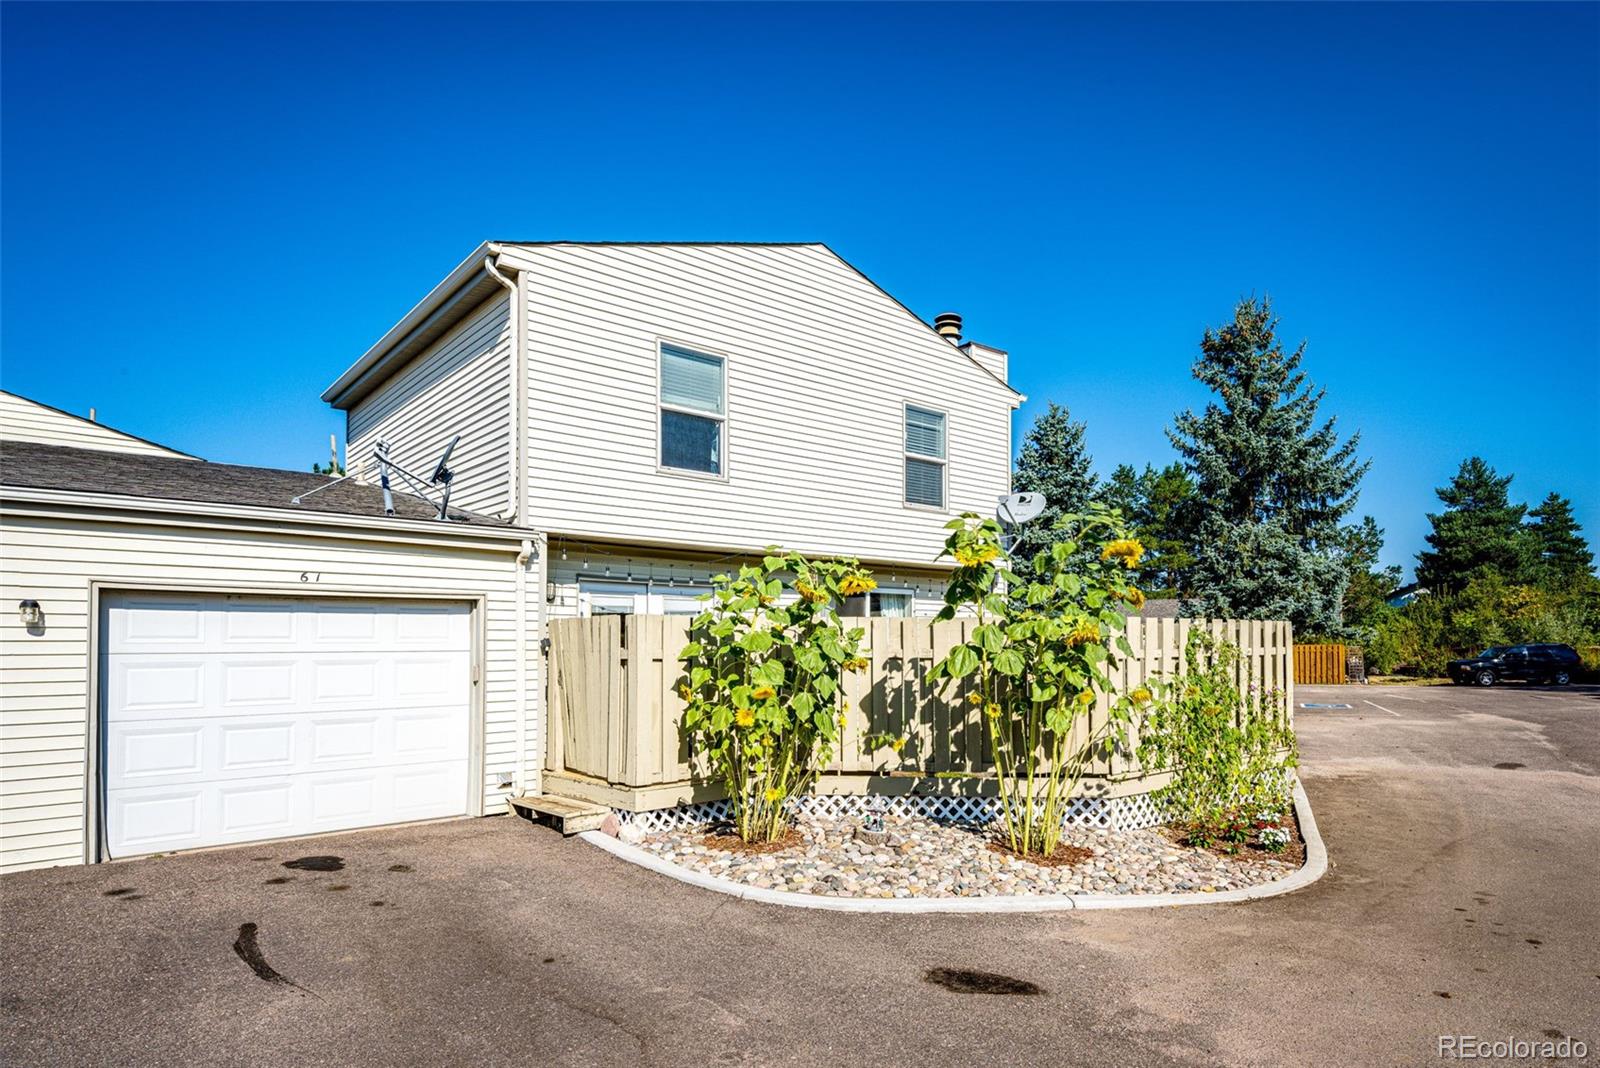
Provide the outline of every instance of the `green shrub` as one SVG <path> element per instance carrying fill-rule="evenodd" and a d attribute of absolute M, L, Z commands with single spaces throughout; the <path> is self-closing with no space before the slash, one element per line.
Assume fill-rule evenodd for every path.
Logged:
<path fill-rule="evenodd" d="M 842 598 L 868 593 L 877 583 L 853 560 L 808 561 L 799 554 L 770 551 L 759 564 L 742 566 L 737 576 L 719 575 L 714 579 L 709 608 L 694 619 L 681 658 L 685 670 L 678 687 L 686 703 L 683 725 L 698 749 L 707 753 L 726 788 L 737 833 L 748 842 L 779 838 L 789 827 L 788 801 L 810 790 L 822 765 L 829 759 L 840 733 L 840 671 L 866 668 L 859 646 L 865 631 L 842 625 L 835 606 Z M 780 604 L 786 578 L 797 598 Z"/>
<path fill-rule="evenodd" d="M 1140 724 L 1139 759 L 1148 769 L 1172 771 L 1172 780 L 1155 797 L 1194 845 L 1244 844 L 1260 814 L 1285 812 L 1292 801 L 1288 770 L 1297 764 L 1295 739 L 1282 708 L 1282 693 L 1264 690 L 1249 676 L 1243 690 L 1233 681 L 1240 653 L 1237 646 L 1201 630 L 1192 631 L 1184 651 L 1185 671 L 1175 677 L 1155 681 L 1153 698 Z"/>

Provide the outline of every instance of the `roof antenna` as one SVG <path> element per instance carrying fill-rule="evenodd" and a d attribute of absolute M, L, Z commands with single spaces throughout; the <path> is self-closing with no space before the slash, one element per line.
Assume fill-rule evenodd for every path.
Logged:
<path fill-rule="evenodd" d="M 391 472 L 402 480 L 415 492 L 430 503 L 434 503 L 430 494 L 433 486 L 443 486 L 441 497 L 437 504 L 439 521 L 446 520 L 453 479 L 453 473 L 447 465 L 452 452 L 461 435 L 457 434 L 449 441 L 429 478 L 425 480 L 406 470 L 388 458 L 388 442 L 380 440 L 377 444 L 375 454 L 380 470 L 380 483 L 383 495 L 384 515 L 391 516 L 395 515 L 390 480 Z"/>

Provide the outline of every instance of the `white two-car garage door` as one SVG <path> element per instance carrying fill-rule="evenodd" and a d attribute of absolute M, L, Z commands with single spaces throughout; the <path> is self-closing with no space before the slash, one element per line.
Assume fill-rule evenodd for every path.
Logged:
<path fill-rule="evenodd" d="M 102 760 L 106 841 L 112 858 L 462 814 L 469 812 L 472 668 L 471 609 L 464 604 L 153 594 L 109 594 L 102 600 L 101 683 L 104 705 Z"/>

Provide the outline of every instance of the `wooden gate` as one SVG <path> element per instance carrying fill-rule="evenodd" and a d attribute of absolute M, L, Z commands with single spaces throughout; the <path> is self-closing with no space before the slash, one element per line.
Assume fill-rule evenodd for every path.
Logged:
<path fill-rule="evenodd" d="M 1344 644 L 1295 644 L 1294 649 L 1294 681 L 1299 684 L 1324 685 L 1343 684 L 1347 682 L 1347 650 Z"/>

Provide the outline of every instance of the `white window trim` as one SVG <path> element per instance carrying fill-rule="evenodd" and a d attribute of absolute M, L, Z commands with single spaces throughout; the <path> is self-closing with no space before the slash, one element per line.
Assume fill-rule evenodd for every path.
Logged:
<path fill-rule="evenodd" d="M 848 616 L 842 618 L 904 618 L 908 619 L 915 618 L 917 603 L 916 590 L 910 587 L 896 586 L 878 586 L 873 590 L 859 596 L 864 602 L 866 609 L 866 614 L 861 616 Z M 907 604 L 908 614 L 903 617 L 894 617 L 878 615 L 873 615 L 871 609 L 873 594 L 882 595 L 904 596 L 908 599 Z"/>
<path fill-rule="evenodd" d="M 949 462 L 951 427 L 948 411 L 927 404 L 905 399 L 902 404 L 902 423 L 901 446 L 902 504 L 904 508 L 938 514 L 948 514 L 950 510 L 949 477 Z M 944 458 L 938 458 L 910 452 L 906 445 L 909 427 L 909 411 L 911 407 L 939 415 L 943 421 L 944 433 Z M 906 462 L 909 458 L 940 465 L 942 482 L 941 487 L 942 504 L 938 506 L 909 501 L 906 474 Z"/>
<path fill-rule="evenodd" d="M 726 353 L 713 347 L 658 336 L 655 340 L 656 356 L 656 388 L 657 410 L 654 421 L 654 430 L 656 438 L 656 471 L 661 474 L 714 482 L 727 482 L 729 478 L 729 395 L 730 361 Z M 721 360 L 722 365 L 722 413 L 710 413 L 664 402 L 662 396 L 664 352 L 666 346 L 688 351 L 697 355 Z M 663 460 L 664 442 L 662 431 L 662 414 L 665 410 L 681 414 L 718 421 L 722 425 L 719 440 L 720 452 L 717 473 L 713 473 L 666 465 Z"/>

